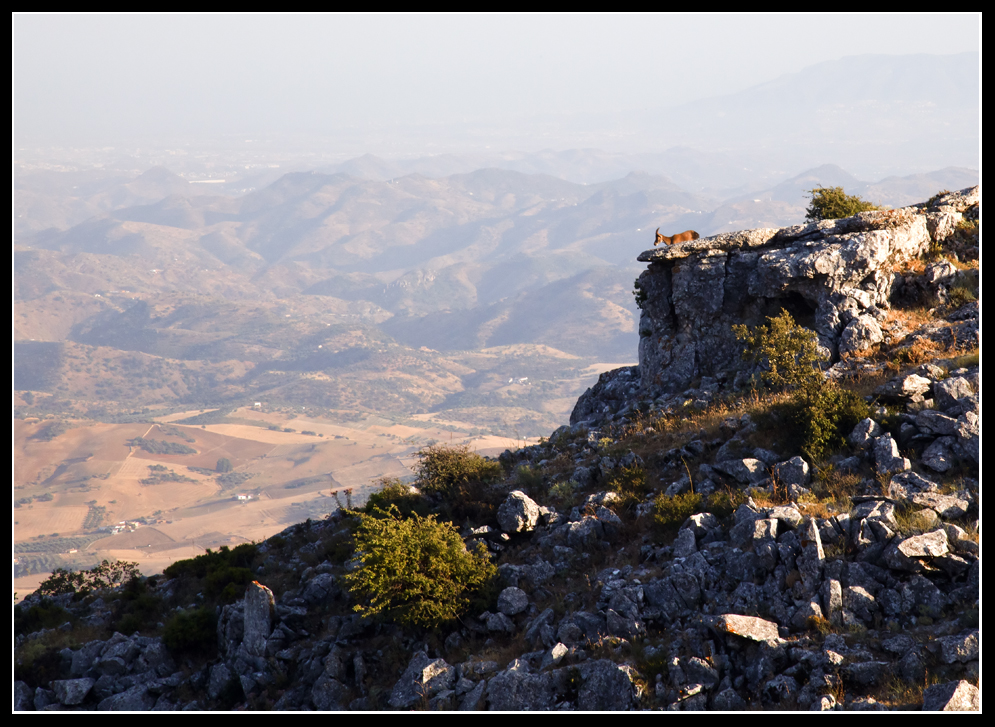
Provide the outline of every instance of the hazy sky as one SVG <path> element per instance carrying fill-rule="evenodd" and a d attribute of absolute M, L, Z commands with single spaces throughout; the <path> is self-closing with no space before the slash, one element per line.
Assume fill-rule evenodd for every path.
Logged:
<path fill-rule="evenodd" d="M 328 133 L 347 127 L 367 128 L 382 124 L 429 124 L 507 120 L 539 114 L 611 111 L 657 107 L 743 89 L 823 61 L 859 54 L 961 53 L 980 50 L 980 14 L 874 15 L 259 15 L 18 15 L 13 15 L 14 140 L 35 143 L 124 135 L 136 137 L 181 133 Z"/>

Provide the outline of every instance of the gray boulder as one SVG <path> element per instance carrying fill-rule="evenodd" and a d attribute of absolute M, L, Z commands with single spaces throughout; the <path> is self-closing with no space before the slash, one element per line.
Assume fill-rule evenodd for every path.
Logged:
<path fill-rule="evenodd" d="M 443 691 L 452 689 L 457 679 L 457 670 L 441 659 L 431 660 L 423 650 L 414 655 L 405 671 L 395 685 L 388 700 L 388 704 L 395 709 L 407 709 L 417 704 L 424 699 L 429 699 Z"/>
<path fill-rule="evenodd" d="M 516 587 L 509 587 L 502 590 L 499 596 L 497 605 L 500 612 L 508 616 L 512 616 L 522 612 L 528 607 L 529 599 L 525 592 Z"/>
<path fill-rule="evenodd" d="M 632 705 L 635 693 L 633 682 L 637 675 L 634 669 L 625 665 L 619 665 L 607 659 L 603 659 L 582 664 L 578 669 L 581 675 L 582 682 L 578 692 L 578 709 L 585 711 L 625 711 Z"/>
<path fill-rule="evenodd" d="M 929 687 L 923 692 L 923 711 L 980 711 L 980 694 L 978 688 L 966 681 L 961 680 L 954 682 L 950 682 Z"/>
<path fill-rule="evenodd" d="M 874 393 L 883 401 L 895 403 L 904 403 L 910 400 L 920 400 L 930 389 L 933 383 L 927 378 L 913 373 L 895 378 L 875 389 Z"/>
<path fill-rule="evenodd" d="M 530 531 L 534 529 L 539 518 L 540 514 L 539 506 L 522 491 L 517 490 L 511 492 L 499 508 L 497 515 L 498 522 L 504 532 L 513 533 Z"/>
<path fill-rule="evenodd" d="M 927 560 L 944 555 L 949 552 L 946 530 L 941 529 L 932 532 L 906 538 L 887 547 L 884 552 L 884 561 L 892 569 L 911 572 L 921 572 L 923 568 L 923 559 Z"/>
<path fill-rule="evenodd" d="M 780 463 L 774 466 L 774 475 L 779 483 L 786 486 L 795 485 L 806 487 L 810 484 L 811 480 L 810 468 L 807 462 L 801 456 L 796 456 L 788 460 Z"/>
<path fill-rule="evenodd" d="M 487 700 L 491 711 L 540 711 L 550 709 L 555 703 L 556 695 L 554 681 L 549 673 L 532 674 L 524 661 L 516 659 L 506 669 L 490 679 L 487 685 Z"/>
<path fill-rule="evenodd" d="M 938 638 L 935 642 L 939 645 L 941 662 L 945 664 L 966 663 L 978 659 L 980 654 L 979 649 L 979 631 L 975 629 L 960 634 Z"/>
<path fill-rule="evenodd" d="M 714 463 L 713 468 L 732 477 L 742 484 L 756 484 L 767 478 L 767 465 L 760 460 L 752 458 L 744 458 L 742 459 L 732 459 Z"/>
<path fill-rule="evenodd" d="M 138 684 L 124 691 L 101 700 L 97 706 L 98 711 L 152 711 L 157 699 L 149 693 L 145 684 Z"/>
<path fill-rule="evenodd" d="M 974 394 L 974 390 L 970 383 L 966 378 L 957 376 L 949 378 L 936 383 L 934 387 L 934 398 L 938 409 L 944 412 L 957 406 L 959 400 L 963 398 L 969 397 Z"/>
<path fill-rule="evenodd" d="M 752 641 L 776 643 L 780 641 L 777 623 L 756 617 L 734 614 L 725 614 L 704 619 L 716 631 L 741 637 Z"/>
<path fill-rule="evenodd" d="M 272 630 L 273 619 L 275 614 L 275 599 L 270 589 L 254 581 L 246 587 L 244 599 L 244 614 L 243 643 L 247 652 L 252 656 L 263 657 L 266 652 L 266 643 Z"/>
<path fill-rule="evenodd" d="M 234 675 L 224 663 L 211 666 L 209 680 L 207 686 L 208 696 L 212 699 L 217 699 Z"/>
<path fill-rule="evenodd" d="M 878 322 L 871 315 L 861 315 L 850 322 L 844 329 L 841 335 L 839 346 L 840 357 L 865 351 L 884 340 L 884 334 Z"/>
<path fill-rule="evenodd" d="M 911 463 L 908 459 L 900 455 L 897 444 L 890 434 L 886 434 L 874 439 L 873 452 L 878 474 L 892 474 L 900 472 L 911 470 Z"/>
<path fill-rule="evenodd" d="M 61 704 L 69 706 L 82 703 L 94 685 L 95 680 L 88 678 L 77 678 L 79 679 L 61 680 L 52 681 L 52 686 L 56 697 Z"/>
<path fill-rule="evenodd" d="M 850 444 L 858 448 L 866 450 L 873 446 L 875 439 L 881 435 L 883 431 L 878 423 L 870 418 L 866 418 L 857 424 L 854 428 L 849 437 Z"/>

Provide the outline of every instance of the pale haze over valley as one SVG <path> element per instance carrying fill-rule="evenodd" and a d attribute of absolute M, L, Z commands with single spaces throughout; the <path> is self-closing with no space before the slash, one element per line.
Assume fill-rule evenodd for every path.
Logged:
<path fill-rule="evenodd" d="M 653 246 L 654 231 L 713 233 L 800 223 L 813 187 L 836 185 L 879 205 L 896 207 L 980 183 L 980 14 L 856 15 L 208 15 L 13 15 L 13 255 L 15 394 L 15 551 L 24 585 L 62 564 L 85 565 L 109 556 L 139 561 L 148 572 L 209 547 L 259 538 L 335 507 L 332 491 L 361 493 L 382 477 L 409 478 L 416 451 L 434 442 L 464 442 L 489 455 L 548 434 L 566 421 L 577 398 L 601 372 L 636 361 L 639 312 L 632 293 L 639 253 Z"/>

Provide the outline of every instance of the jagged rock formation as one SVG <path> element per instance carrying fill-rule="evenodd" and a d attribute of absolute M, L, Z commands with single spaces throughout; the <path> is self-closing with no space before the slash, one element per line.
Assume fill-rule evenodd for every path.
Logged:
<path fill-rule="evenodd" d="M 927 206 L 861 213 L 851 218 L 816 222 L 779 229 L 756 229 L 723 234 L 644 252 L 637 259 L 650 265 L 637 281 L 641 309 L 638 371 L 622 369 L 604 374 L 592 394 L 583 396 L 570 420 L 597 423 L 604 410 L 617 411 L 638 378 L 638 396 L 645 399 L 683 391 L 702 378 L 731 383 L 742 369 L 741 348 L 731 330 L 733 324 L 759 325 L 786 308 L 798 323 L 815 331 L 825 355 L 833 362 L 884 339 L 879 320 L 909 282 L 894 270 L 923 255 L 931 243 L 948 239 L 961 219 L 978 219 L 979 187 L 942 196 Z M 948 288 L 964 275 L 948 262 L 931 267 L 922 278 L 935 289 Z M 962 341 L 978 336 L 976 315 L 970 325 L 956 330 Z M 604 402 L 599 407 L 592 397 Z"/>
<path fill-rule="evenodd" d="M 16 624 L 60 615 L 66 623 L 16 635 L 14 710 L 155 710 L 244 708 L 286 710 L 600 710 L 882 709 L 979 710 L 979 612 L 980 383 L 977 359 L 962 366 L 938 359 L 888 375 L 870 396 L 873 414 L 849 430 L 844 448 L 820 463 L 791 450 L 757 417 L 735 409 L 736 349 L 722 326 L 777 312 L 782 304 L 810 314 L 822 342 L 838 359 L 829 373 L 841 377 L 878 365 L 844 355 L 852 342 L 871 340 L 865 320 L 920 284 L 941 300 L 955 274 L 896 274 L 891 267 L 918 254 L 961 215 L 977 215 L 977 191 L 966 191 L 921 207 L 784 230 L 720 236 L 663 249 L 641 279 L 646 330 L 638 366 L 607 373 L 578 403 L 571 421 L 541 444 L 501 455 L 507 477 L 490 488 L 486 520 L 459 524 L 468 547 L 486 546 L 498 567 L 499 583 L 488 609 L 464 615 L 443 631 L 410 629 L 361 619 L 341 577 L 356 568 L 348 514 L 302 523 L 252 547 L 250 581 L 240 597 L 206 607 L 194 569 L 140 583 L 170 625 L 190 615 L 213 615 L 203 654 L 192 656 L 166 648 L 162 623 L 128 635 L 116 632 L 129 597 L 122 589 L 89 596 L 27 597 Z M 886 320 L 879 328 L 897 350 L 945 330 L 977 331 L 977 301 L 947 311 L 944 325 L 901 331 Z M 717 424 L 683 424 L 684 416 L 714 407 L 729 408 Z M 529 487 L 515 475 L 528 464 Z M 697 496 L 693 513 L 678 508 Z"/>

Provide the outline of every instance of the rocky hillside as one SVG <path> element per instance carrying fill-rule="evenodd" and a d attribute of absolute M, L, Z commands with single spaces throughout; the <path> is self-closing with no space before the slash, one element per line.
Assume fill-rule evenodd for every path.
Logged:
<path fill-rule="evenodd" d="M 578 402 L 570 421 L 543 443 L 486 460 L 459 448 L 426 450 L 414 488 L 391 481 L 360 510 L 348 502 L 324 520 L 309 520 L 267 540 L 175 563 L 161 576 L 132 578 L 127 570 L 57 576 L 15 608 L 15 706 L 16 710 L 462 710 L 795 709 L 816 710 L 979 710 L 979 377 L 978 196 L 976 187 L 912 207 L 776 230 L 750 230 L 649 251 L 635 291 L 642 310 L 639 366 L 606 373 Z M 794 317 L 789 329 L 824 359 L 825 372 L 788 368 L 803 383 L 772 387 L 771 357 L 744 358 L 744 331 L 772 330 L 782 310 Z M 392 557 L 415 542 L 388 539 L 404 524 L 426 527 L 424 543 L 459 544 L 424 561 Z M 455 585 L 451 601 L 418 597 L 419 579 L 427 571 L 428 588 Z M 436 566 L 469 562 L 485 583 Z M 376 618 L 378 593 L 386 593 L 387 617 Z"/>

